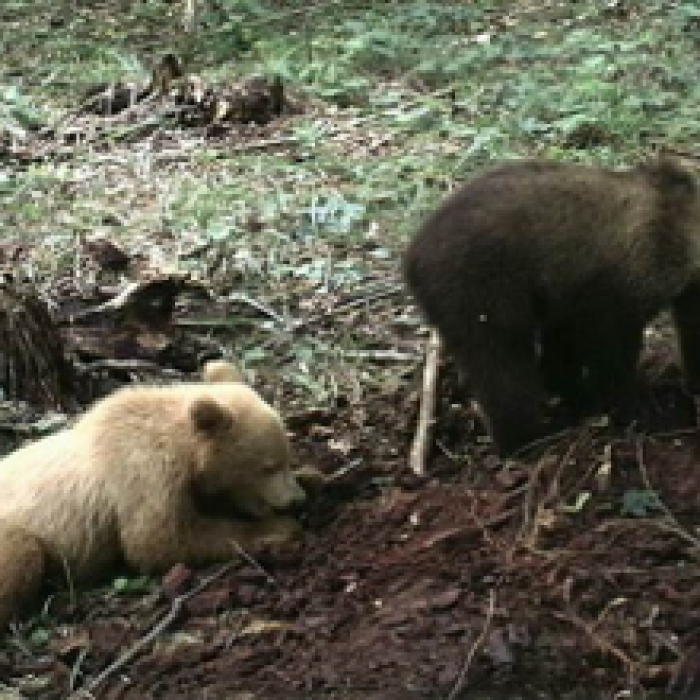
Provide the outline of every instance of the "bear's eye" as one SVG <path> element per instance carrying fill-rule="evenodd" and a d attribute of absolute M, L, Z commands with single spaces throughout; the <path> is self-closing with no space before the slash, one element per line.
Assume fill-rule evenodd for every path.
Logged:
<path fill-rule="evenodd" d="M 272 463 L 270 464 L 265 464 L 262 469 L 262 473 L 269 476 L 275 474 L 279 469 L 277 464 Z"/>

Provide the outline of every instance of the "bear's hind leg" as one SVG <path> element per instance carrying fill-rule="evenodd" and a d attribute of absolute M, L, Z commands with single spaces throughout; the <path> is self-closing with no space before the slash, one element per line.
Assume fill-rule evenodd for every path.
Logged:
<path fill-rule="evenodd" d="M 46 554 L 40 541 L 28 532 L 0 523 L 0 633 L 38 595 L 46 569 Z"/>
<path fill-rule="evenodd" d="M 581 334 L 580 346 L 589 375 L 590 391 L 602 408 L 622 412 L 622 416 L 634 414 L 640 397 L 637 369 L 643 341 L 643 326 L 621 318 L 616 320 L 612 317 L 608 319 L 601 319 L 591 325 L 589 329 L 584 326 L 578 329 Z"/>
<path fill-rule="evenodd" d="M 544 384 L 548 392 L 560 398 L 564 403 L 566 407 L 578 414 L 587 412 L 592 407 L 592 399 L 589 389 L 584 382 L 583 365 L 576 346 L 575 337 L 571 329 L 564 325 L 554 327 L 547 327 L 542 330 L 540 336 L 540 356 L 539 360 Z"/>

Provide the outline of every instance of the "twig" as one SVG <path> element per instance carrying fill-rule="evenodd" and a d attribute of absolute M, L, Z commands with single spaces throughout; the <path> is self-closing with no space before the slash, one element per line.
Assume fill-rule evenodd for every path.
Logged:
<path fill-rule="evenodd" d="M 355 459 L 345 466 L 333 472 L 327 476 L 324 481 L 326 483 L 331 483 L 340 479 L 344 477 L 351 472 L 363 464 L 363 461 L 360 459 Z"/>
<path fill-rule="evenodd" d="M 268 305 L 247 295 L 240 293 L 232 293 L 226 299 L 226 301 L 245 304 L 266 315 L 271 318 L 283 327 L 289 327 L 289 322 Z"/>
<path fill-rule="evenodd" d="M 381 300 L 404 291 L 404 285 L 397 284 L 384 289 L 380 289 L 375 292 L 359 298 L 349 300 L 341 303 L 334 307 L 328 312 L 321 315 L 333 315 L 351 310 L 355 308 L 364 306 L 374 301 Z"/>
<path fill-rule="evenodd" d="M 638 664 L 623 651 L 596 631 L 593 625 L 587 622 L 582 618 L 573 610 L 571 605 L 567 604 L 567 613 L 553 612 L 552 614 L 556 618 L 569 623 L 586 634 L 600 650 L 608 653 L 620 661 L 626 669 L 631 680 L 637 676 L 638 668 Z"/>
<path fill-rule="evenodd" d="M 244 560 L 255 568 L 259 572 L 263 575 L 268 582 L 277 585 L 277 580 L 253 557 L 235 540 L 231 542 L 234 548 Z"/>
<path fill-rule="evenodd" d="M 446 700 L 455 700 L 465 687 L 467 676 L 473 660 L 477 652 L 484 643 L 489 633 L 495 610 L 496 600 L 496 595 L 494 589 L 489 589 L 489 605 L 484 625 L 481 632 L 470 648 L 464 663 L 460 671 L 453 687 Z"/>
<path fill-rule="evenodd" d="M 383 362 L 414 362 L 418 357 L 412 353 L 408 353 L 394 350 L 384 350 L 379 349 L 375 350 L 359 350 L 355 351 L 351 350 L 343 351 L 342 356 L 349 358 L 364 359 L 372 361 Z"/>
<path fill-rule="evenodd" d="M 112 675 L 121 669 L 168 628 L 179 616 L 185 603 L 231 570 L 234 562 L 229 562 L 218 569 L 212 574 L 204 579 L 188 592 L 175 598 L 168 613 L 144 636 L 140 639 L 89 683 L 86 688 L 81 689 L 69 695 L 69 700 L 76 700 L 87 697 L 94 697 L 93 693 Z M 243 553 L 242 548 L 236 543 L 238 550 Z"/>
<path fill-rule="evenodd" d="M 108 97 L 109 87 L 104 90 L 96 94 L 88 96 L 79 105 L 60 116 L 52 123 L 38 131 L 37 139 L 47 134 L 54 134 L 59 127 L 65 127 L 84 112 L 84 110 L 98 103 L 101 98 Z"/>
<path fill-rule="evenodd" d="M 38 132 L 37 139 L 47 134 L 53 134 L 53 139 L 44 148 L 39 150 L 38 156 L 42 157 L 49 154 L 52 146 L 56 146 L 58 140 L 55 135 L 57 130 L 69 126 L 75 119 L 83 114 L 86 109 L 99 103 L 101 99 L 109 98 L 109 94 L 114 86 L 110 86 L 104 90 L 87 98 L 76 107 L 60 117 L 52 124 Z M 140 99 L 136 99 L 136 93 L 134 93 L 134 102 L 116 115 L 110 116 L 106 115 L 102 117 L 101 127 L 115 121 L 128 123 L 134 113 L 141 111 L 146 112 L 145 108 L 159 96 L 155 92 Z"/>
<path fill-rule="evenodd" d="M 287 145 L 294 145 L 299 143 L 298 139 L 294 137 L 280 137 L 276 138 L 266 139 L 244 143 L 231 148 L 228 152 L 240 153 L 255 150 L 264 150 L 271 147 Z"/>
<path fill-rule="evenodd" d="M 161 96 L 158 91 L 154 91 L 140 99 L 134 98 L 131 104 L 115 114 L 110 114 L 100 115 L 100 126 L 107 127 L 114 125 L 131 125 L 138 126 L 139 123 L 135 121 L 135 117 L 144 119 L 140 124 L 146 123 L 154 117 L 157 119 L 170 115 L 170 112 L 177 113 L 184 111 L 185 107 L 166 105 L 163 109 L 158 111 L 154 114 L 149 114 L 150 105 L 158 100 Z M 103 93 L 97 97 L 104 97 Z"/>
<path fill-rule="evenodd" d="M 569 428 L 565 428 L 560 431 L 544 436 L 524 445 L 516 450 L 512 455 L 511 459 L 521 458 L 532 451 L 541 447 L 545 447 L 563 440 L 571 435 L 575 429 Z"/>
<path fill-rule="evenodd" d="M 523 518 L 519 533 L 515 539 L 510 551 L 511 555 L 520 544 L 526 541 L 533 546 L 537 536 L 538 526 L 535 517 L 542 504 L 535 504 L 535 492 L 541 475 L 544 469 L 551 464 L 551 460 L 547 457 L 543 457 L 537 461 L 534 467 L 530 472 L 523 502 Z"/>
<path fill-rule="evenodd" d="M 459 457 L 457 453 L 451 450 L 440 440 L 436 440 L 435 443 L 437 447 L 450 461 L 455 462 L 459 461 Z"/>
<path fill-rule="evenodd" d="M 72 316 L 71 321 L 75 321 L 89 316 L 100 315 L 112 311 L 120 310 L 129 304 L 133 302 L 134 297 L 143 289 L 144 284 L 140 282 L 131 282 L 115 296 L 97 306 L 78 311 Z"/>
<path fill-rule="evenodd" d="M 690 428 L 683 428 L 667 431 L 648 433 L 648 436 L 655 439 L 670 439 L 694 435 L 698 435 L 700 432 L 700 428 L 696 427 Z"/>
<path fill-rule="evenodd" d="M 311 315 L 295 323 L 295 330 L 321 320 L 358 308 L 370 305 L 374 301 L 382 300 L 395 295 L 404 291 L 404 285 L 397 284 L 374 291 L 359 298 L 355 298 L 339 303 L 331 308 Z"/>
<path fill-rule="evenodd" d="M 70 671 L 69 684 L 69 690 L 73 693 L 80 673 L 82 665 L 85 659 L 88 655 L 90 651 L 88 647 L 83 647 L 78 654 L 77 658 Z"/>
<path fill-rule="evenodd" d="M 565 452 L 560 456 L 555 457 L 551 454 L 547 454 L 539 459 L 530 473 L 525 489 L 525 497 L 523 501 L 523 518 L 519 532 L 510 551 L 511 557 L 518 547 L 523 544 L 526 548 L 540 553 L 536 546 L 542 522 L 538 516 L 559 494 L 559 485 L 562 472 L 585 438 L 589 436 L 590 430 L 585 425 L 569 444 Z M 555 464 L 557 465 L 550 481 L 548 491 L 536 502 L 536 491 L 543 472 Z M 573 434 L 573 429 L 567 429 L 567 434 Z"/>
<path fill-rule="evenodd" d="M 182 378 L 185 374 L 178 370 L 163 367 L 157 363 L 152 361 L 139 359 L 116 359 L 107 358 L 84 363 L 75 361 L 77 373 L 84 374 L 102 370 L 133 372 L 152 372 L 173 378 Z"/>
<path fill-rule="evenodd" d="M 132 314 L 132 320 L 146 321 L 150 325 L 154 325 L 157 316 L 159 321 L 170 321 L 177 297 L 187 291 L 203 291 L 203 285 L 191 280 L 187 274 L 172 273 L 165 275 L 129 283 L 113 297 L 96 306 L 78 311 L 71 315 L 70 322 L 75 323 L 87 318 L 97 316 L 108 316 L 112 314 Z"/>

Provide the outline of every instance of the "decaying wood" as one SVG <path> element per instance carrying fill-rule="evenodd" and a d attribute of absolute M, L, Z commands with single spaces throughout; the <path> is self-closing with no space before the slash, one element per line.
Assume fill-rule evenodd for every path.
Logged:
<path fill-rule="evenodd" d="M 118 319 L 122 322 L 129 322 L 147 327 L 159 327 L 170 321 L 177 297 L 187 288 L 194 286 L 185 275 L 167 275 L 149 280 L 130 283 L 114 297 L 99 305 L 74 314 L 72 321 L 84 321 L 89 318 L 93 317 Z"/>
<path fill-rule="evenodd" d="M 430 446 L 430 441 L 434 419 L 440 348 L 440 339 L 437 331 L 433 329 L 427 342 L 420 408 L 417 428 L 409 457 L 409 466 L 414 473 L 420 476 L 425 475 L 425 465 Z"/>
<path fill-rule="evenodd" d="M 92 114 L 106 118 L 122 117 L 144 103 L 153 104 L 157 99 L 179 108 L 169 115 L 177 115 L 180 122 L 187 125 L 234 123 L 246 124 L 250 123 L 265 124 L 282 115 L 287 104 L 284 91 L 284 84 L 279 76 L 266 77 L 261 75 L 247 76 L 238 82 L 227 85 L 208 85 L 197 76 L 184 74 L 180 61 L 174 54 L 167 53 L 154 68 L 151 79 L 147 84 L 120 82 L 108 85 L 99 85 L 92 88 L 78 109 L 72 113 L 72 118 L 81 114 Z M 144 112 L 142 116 L 148 116 L 151 112 Z"/>
<path fill-rule="evenodd" d="M 31 287 L 2 282 L 0 286 L 0 385 L 5 399 L 25 401 L 41 409 L 69 409 L 75 405 L 74 374 L 65 354 L 63 340 L 46 305 Z"/>

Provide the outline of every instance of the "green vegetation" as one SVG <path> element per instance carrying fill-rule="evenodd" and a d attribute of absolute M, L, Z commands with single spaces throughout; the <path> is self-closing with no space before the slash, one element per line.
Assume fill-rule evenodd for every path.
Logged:
<path fill-rule="evenodd" d="M 5 164 L 0 174 L 2 236 L 44 242 L 44 252 L 30 272 L 44 280 L 72 258 L 70 247 L 77 234 L 96 232 L 121 240 L 212 242 L 223 247 L 245 292 L 270 305 L 293 326 L 299 319 L 293 300 L 314 291 L 343 300 L 362 285 L 371 296 L 377 277 L 396 277 L 398 252 L 423 213 L 469 172 L 491 160 L 532 155 L 610 163 L 629 163 L 663 144 L 689 149 L 700 132 L 696 111 L 700 96 L 696 72 L 700 15 L 695 2 L 540 3 L 483 1 L 445 4 L 423 0 L 375 3 L 324 1 L 315 4 L 233 0 L 202 3 L 189 33 L 182 29 L 184 3 L 153 0 L 136 4 L 110 1 L 101 4 L 12 0 L 1 8 L 3 64 L 0 68 L 0 130 L 5 138 L 31 142 L 40 125 L 60 123 L 77 108 L 89 87 L 106 80 L 145 79 L 158 56 L 170 50 L 182 57 L 187 70 L 219 84 L 256 72 L 279 74 L 302 105 L 301 113 L 285 120 L 280 130 L 290 146 L 265 149 L 240 148 L 175 129 L 158 142 L 122 125 L 109 131 L 97 147 L 89 135 L 70 147 L 70 157 L 43 159 L 23 168 Z M 328 336 L 297 333 L 293 343 L 284 327 L 261 343 L 259 328 L 237 347 L 250 365 L 264 364 L 272 352 L 305 399 L 323 403 L 333 397 L 339 358 L 374 346 L 373 333 L 339 327 Z M 203 269 L 201 260 L 180 261 L 177 266 Z M 363 385 L 378 377 L 364 372 Z"/>

